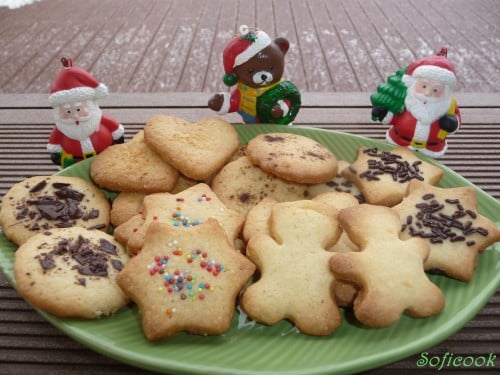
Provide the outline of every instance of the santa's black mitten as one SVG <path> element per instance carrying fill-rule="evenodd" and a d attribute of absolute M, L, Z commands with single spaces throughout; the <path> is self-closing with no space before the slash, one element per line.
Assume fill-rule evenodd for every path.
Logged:
<path fill-rule="evenodd" d="M 384 107 L 380 106 L 374 106 L 372 109 L 372 119 L 377 119 L 380 121 L 382 121 L 386 116 L 388 112 L 388 109 Z"/>
<path fill-rule="evenodd" d="M 51 153 L 50 156 L 52 162 L 57 165 L 61 165 L 61 153 L 59 152 L 54 152 L 56 153 Z"/>
<path fill-rule="evenodd" d="M 113 141 L 114 144 L 123 144 L 124 142 L 124 136 L 121 136 L 121 137 Z"/>
<path fill-rule="evenodd" d="M 457 130 L 458 126 L 458 120 L 456 116 L 444 115 L 439 120 L 439 125 L 440 129 L 444 130 L 449 133 L 451 133 Z"/>

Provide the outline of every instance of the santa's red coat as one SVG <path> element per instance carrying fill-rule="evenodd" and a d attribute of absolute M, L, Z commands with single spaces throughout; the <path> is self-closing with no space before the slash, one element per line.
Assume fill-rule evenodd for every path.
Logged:
<path fill-rule="evenodd" d="M 103 114 L 100 123 L 98 130 L 89 137 L 93 150 L 82 150 L 82 142 L 68 137 L 61 132 L 55 126 L 49 138 L 48 150 L 58 149 L 59 147 L 67 153 L 81 159 L 85 153 L 94 152 L 99 153 L 112 144 L 114 140 L 120 138 L 123 134 L 123 126 L 114 119 Z"/>
<path fill-rule="evenodd" d="M 440 130 L 439 123 L 439 119 L 431 123 L 425 139 L 421 139 L 416 133 L 417 127 L 420 124 L 414 116 L 405 108 L 402 113 L 393 116 L 391 120 L 387 123 L 393 126 L 389 129 L 388 136 L 397 144 L 403 146 L 409 146 L 414 139 L 419 138 L 418 140 L 426 142 L 425 148 L 434 152 L 439 152 L 446 147 L 446 140 L 438 138 L 438 134 Z M 459 126 L 461 122 L 459 107 L 456 107 L 455 112 L 455 116 L 457 116 Z"/>

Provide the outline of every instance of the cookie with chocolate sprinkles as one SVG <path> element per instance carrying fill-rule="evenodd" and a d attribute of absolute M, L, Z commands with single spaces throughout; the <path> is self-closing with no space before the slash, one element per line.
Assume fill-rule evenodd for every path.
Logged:
<path fill-rule="evenodd" d="M 56 176 L 37 176 L 29 178 L 12 186 L 2 199 L 2 205 L 0 213 L 0 224 L 7 238 L 19 246 L 35 234 L 56 228 L 79 226 L 96 229 L 107 230 L 110 220 L 110 204 L 102 191 L 90 182 L 78 177 Z"/>
<path fill-rule="evenodd" d="M 432 186 L 420 181 L 412 181 L 408 187 L 407 195 L 399 205 L 392 207 L 399 213 L 401 220 L 401 238 L 415 237 L 422 238 L 428 242 L 431 248 L 430 254 L 425 263 L 426 270 L 439 270 L 453 278 L 464 281 L 470 281 L 473 276 L 479 254 L 492 244 L 500 240 L 500 231 L 493 222 L 478 212 L 477 201 L 475 190 L 471 187 L 444 188 Z"/>
<path fill-rule="evenodd" d="M 122 246 L 115 241 L 112 236 L 97 230 L 91 230 L 80 227 L 72 227 L 47 230 L 32 237 L 19 248 L 16 253 L 13 267 L 15 280 L 20 294 L 36 307 L 60 317 L 75 317 L 91 319 L 109 315 L 128 303 L 128 299 L 117 284 L 115 278 L 121 269 L 125 266 L 129 259 Z"/>
<path fill-rule="evenodd" d="M 399 203 L 403 199 L 409 182 L 413 180 L 424 181 L 432 185 L 436 185 L 440 180 L 444 173 L 442 169 L 432 164 L 420 159 L 416 154 L 406 147 L 398 147 L 388 151 L 381 150 L 375 147 L 369 148 L 363 147 L 358 150 L 357 159 L 349 167 L 344 169 L 341 174 L 349 181 L 353 182 L 360 190 L 366 202 L 371 204 L 389 206 L 393 206 Z"/>

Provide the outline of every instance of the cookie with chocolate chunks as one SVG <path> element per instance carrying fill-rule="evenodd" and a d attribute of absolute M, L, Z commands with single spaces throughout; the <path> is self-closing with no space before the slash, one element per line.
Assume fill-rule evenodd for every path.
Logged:
<path fill-rule="evenodd" d="M 115 277 L 124 267 L 129 259 L 122 246 L 115 241 L 113 237 L 101 231 L 87 229 L 80 227 L 73 227 L 47 230 L 32 237 L 19 248 L 16 253 L 13 267 L 15 280 L 20 294 L 36 307 L 60 317 L 75 317 L 91 319 L 111 314 L 128 303 L 128 299 L 116 283 Z"/>
<path fill-rule="evenodd" d="M 337 173 L 337 160 L 334 154 L 325 146 L 308 137 L 296 134 L 286 133 L 269 133 L 258 135 L 249 141 L 245 152 L 254 165 L 258 166 L 266 172 L 288 181 L 299 183 L 309 184 L 324 183 L 335 177 Z"/>
<path fill-rule="evenodd" d="M 393 208 L 397 211 L 401 219 L 401 238 L 415 237 L 423 239 L 430 244 L 431 252 L 425 263 L 426 270 L 438 269 L 453 278 L 464 281 L 471 280 L 476 267 L 479 254 L 492 244 L 500 240 L 500 231 L 493 222 L 478 212 L 477 201 L 475 190 L 471 187 L 444 188 L 432 186 L 419 181 L 413 181 L 409 184 L 406 196 L 401 203 Z"/>
<path fill-rule="evenodd" d="M 399 203 L 405 195 L 408 184 L 413 180 L 424 181 L 432 185 L 436 185 L 440 180 L 444 173 L 442 169 L 417 157 L 411 150 L 405 147 L 398 147 L 388 151 L 381 150 L 375 147 L 370 148 L 362 147 L 358 150 L 357 159 L 349 167 L 344 169 L 341 173 L 343 177 L 352 182 L 358 187 L 367 203 L 371 204 L 387 206 L 393 206 Z"/>
<path fill-rule="evenodd" d="M 107 230 L 110 220 L 110 205 L 103 192 L 93 184 L 81 178 L 53 175 L 55 176 L 37 176 L 29 178 L 12 186 L 3 198 L 0 214 L 0 224 L 7 238 L 19 246 L 35 234 L 55 228 L 79 226 L 96 229 Z"/>

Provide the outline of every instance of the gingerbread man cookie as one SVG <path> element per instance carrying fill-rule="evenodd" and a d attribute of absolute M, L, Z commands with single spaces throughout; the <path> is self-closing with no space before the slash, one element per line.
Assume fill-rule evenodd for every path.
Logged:
<path fill-rule="evenodd" d="M 330 268 L 336 279 L 355 284 L 360 288 L 353 305 L 355 317 L 363 324 L 372 327 L 384 327 L 396 323 L 400 318 L 401 314 L 405 313 L 413 317 L 428 317 L 438 313 L 445 307 L 445 298 L 440 289 L 427 278 L 423 264 L 430 251 L 428 244 L 418 237 L 404 241 L 399 239 L 400 227 L 399 215 L 392 208 L 363 204 L 341 210 L 338 217 L 340 224 L 352 241 L 360 247 L 360 252 L 333 253 L 330 263 Z"/>
<path fill-rule="evenodd" d="M 313 335 L 329 335 L 341 324 L 341 315 L 332 295 L 334 278 L 327 265 L 332 254 L 326 250 L 339 239 L 340 232 L 336 218 L 337 213 L 335 209 L 322 203 L 309 201 L 279 203 L 273 206 L 270 222 L 270 231 L 272 236 L 260 233 L 253 235 L 247 245 L 247 255 L 257 266 L 261 275 L 260 279 L 245 290 L 241 298 L 241 307 L 252 319 L 270 325 L 285 319 L 292 321 L 302 333 Z"/>

